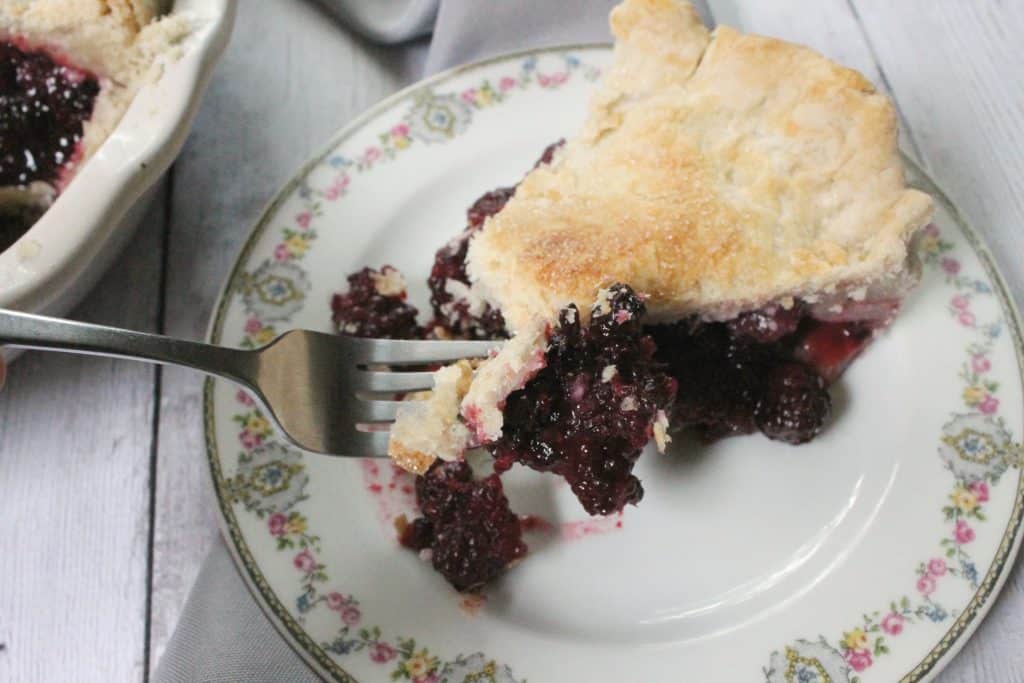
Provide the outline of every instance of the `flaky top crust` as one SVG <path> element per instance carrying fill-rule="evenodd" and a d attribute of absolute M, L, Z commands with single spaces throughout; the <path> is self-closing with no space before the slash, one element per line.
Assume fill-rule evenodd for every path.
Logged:
<path fill-rule="evenodd" d="M 501 310 L 514 331 L 536 316 L 548 316 L 569 302 L 589 303 L 601 286 L 622 281 L 649 295 L 648 308 L 654 320 L 671 320 L 695 313 L 720 319 L 773 302 L 897 289 L 911 282 L 907 244 L 913 232 L 928 222 L 933 204 L 927 195 L 906 187 L 898 146 L 894 107 L 862 76 L 802 46 L 721 27 L 709 34 L 691 5 L 675 0 L 627 0 L 613 11 L 610 22 L 617 41 L 612 65 L 593 101 L 584 128 L 549 165 L 530 172 L 503 210 L 490 219 L 469 247 L 469 273 L 484 295 Z"/>

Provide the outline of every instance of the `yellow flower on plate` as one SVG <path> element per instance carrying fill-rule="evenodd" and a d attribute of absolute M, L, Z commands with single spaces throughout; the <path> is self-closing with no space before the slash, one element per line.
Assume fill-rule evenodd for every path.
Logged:
<path fill-rule="evenodd" d="M 864 629 L 858 628 L 844 633 L 843 644 L 847 649 L 854 650 L 861 650 L 866 648 L 868 643 L 868 639 Z"/>
<path fill-rule="evenodd" d="M 250 433 L 257 434 L 264 434 L 269 431 L 270 427 L 269 423 L 264 417 L 257 415 L 251 415 L 246 422 L 246 428 Z"/>
<path fill-rule="evenodd" d="M 436 665 L 436 660 L 430 656 L 426 650 L 420 650 L 408 659 L 404 664 L 405 671 L 414 679 L 423 677 L 430 673 Z"/>
<path fill-rule="evenodd" d="M 276 335 L 276 331 L 271 327 L 262 327 L 253 337 L 254 340 L 259 346 L 270 342 Z"/>
<path fill-rule="evenodd" d="M 965 389 L 962 394 L 965 402 L 968 406 L 975 406 L 981 403 L 985 398 L 986 394 L 985 390 L 979 387 L 973 386 Z"/>
<path fill-rule="evenodd" d="M 408 147 L 410 143 L 409 138 L 403 136 L 393 137 L 393 144 L 395 148 L 400 150 Z"/>
<path fill-rule="evenodd" d="M 300 534 L 305 533 L 307 526 L 306 519 L 297 515 L 296 516 L 289 518 L 285 525 L 286 532 L 290 534 Z"/>
<path fill-rule="evenodd" d="M 968 513 L 974 510 L 978 505 L 977 495 L 971 490 L 958 486 L 954 490 L 950 497 L 953 505 L 963 512 Z"/>
<path fill-rule="evenodd" d="M 921 252 L 926 254 L 931 253 L 938 253 L 939 241 L 936 236 L 928 235 L 923 235 L 919 242 L 919 248 Z"/>
<path fill-rule="evenodd" d="M 290 252 L 295 255 L 302 255 L 309 249 L 309 243 L 305 236 L 300 234 L 296 234 L 286 240 L 286 243 Z"/>
<path fill-rule="evenodd" d="M 482 89 L 476 92 L 476 101 L 479 106 L 487 106 L 493 102 L 493 97 L 491 91 L 488 89 Z"/>

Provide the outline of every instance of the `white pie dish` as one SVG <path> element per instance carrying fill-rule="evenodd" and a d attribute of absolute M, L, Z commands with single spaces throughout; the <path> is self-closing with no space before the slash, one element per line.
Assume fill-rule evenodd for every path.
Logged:
<path fill-rule="evenodd" d="M 235 0 L 175 0 L 170 14 L 185 16 L 191 28 L 176 54 L 162 58 L 160 76 L 142 86 L 114 130 L 48 210 L 14 245 L 0 254 L 0 307 L 61 316 L 77 304 L 111 263 L 139 223 L 161 177 L 180 151 L 216 62 L 227 43 L 235 11 Z"/>

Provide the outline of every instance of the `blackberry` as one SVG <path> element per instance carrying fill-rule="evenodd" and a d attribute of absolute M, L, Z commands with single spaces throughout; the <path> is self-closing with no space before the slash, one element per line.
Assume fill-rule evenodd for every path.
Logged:
<path fill-rule="evenodd" d="M 769 438 L 793 444 L 800 444 L 812 440 L 821 430 L 831 413 L 831 401 L 824 379 L 810 367 L 798 362 L 790 362 L 776 366 L 767 380 L 764 394 L 756 410 L 757 427 Z"/>
<path fill-rule="evenodd" d="M 527 549 L 522 540 L 522 530 L 519 518 L 510 509 L 499 477 L 496 473 L 480 479 L 473 479 L 472 471 L 465 462 L 446 463 L 439 460 L 416 482 L 417 501 L 423 515 L 405 527 L 399 540 L 405 546 L 415 550 L 430 549 L 432 565 L 459 591 L 475 591 L 496 577 L 511 563 L 525 555 Z"/>
<path fill-rule="evenodd" d="M 399 272 L 390 266 L 383 266 L 380 271 L 365 268 L 348 276 L 349 289 L 344 293 L 334 295 L 332 301 L 333 321 L 340 333 L 362 337 L 404 339 L 423 338 L 423 332 L 417 323 L 417 308 L 405 302 L 406 294 L 403 286 L 400 290 L 393 289 L 393 284 L 380 284 L 401 278 Z"/>
<path fill-rule="evenodd" d="M 787 309 L 780 306 L 775 306 L 750 312 L 743 313 L 727 323 L 728 329 L 734 337 L 747 339 L 760 344 L 767 344 L 776 342 L 783 338 L 796 332 L 804 316 L 804 307 L 798 303 Z"/>

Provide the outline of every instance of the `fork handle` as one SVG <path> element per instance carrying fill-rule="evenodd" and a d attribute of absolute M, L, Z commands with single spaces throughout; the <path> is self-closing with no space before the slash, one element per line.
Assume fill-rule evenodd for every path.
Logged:
<path fill-rule="evenodd" d="M 171 338 L 165 336 L 0 309 L 0 344 L 27 348 L 106 356 L 182 366 L 222 377 L 251 388 L 259 356 L 254 352 Z"/>

